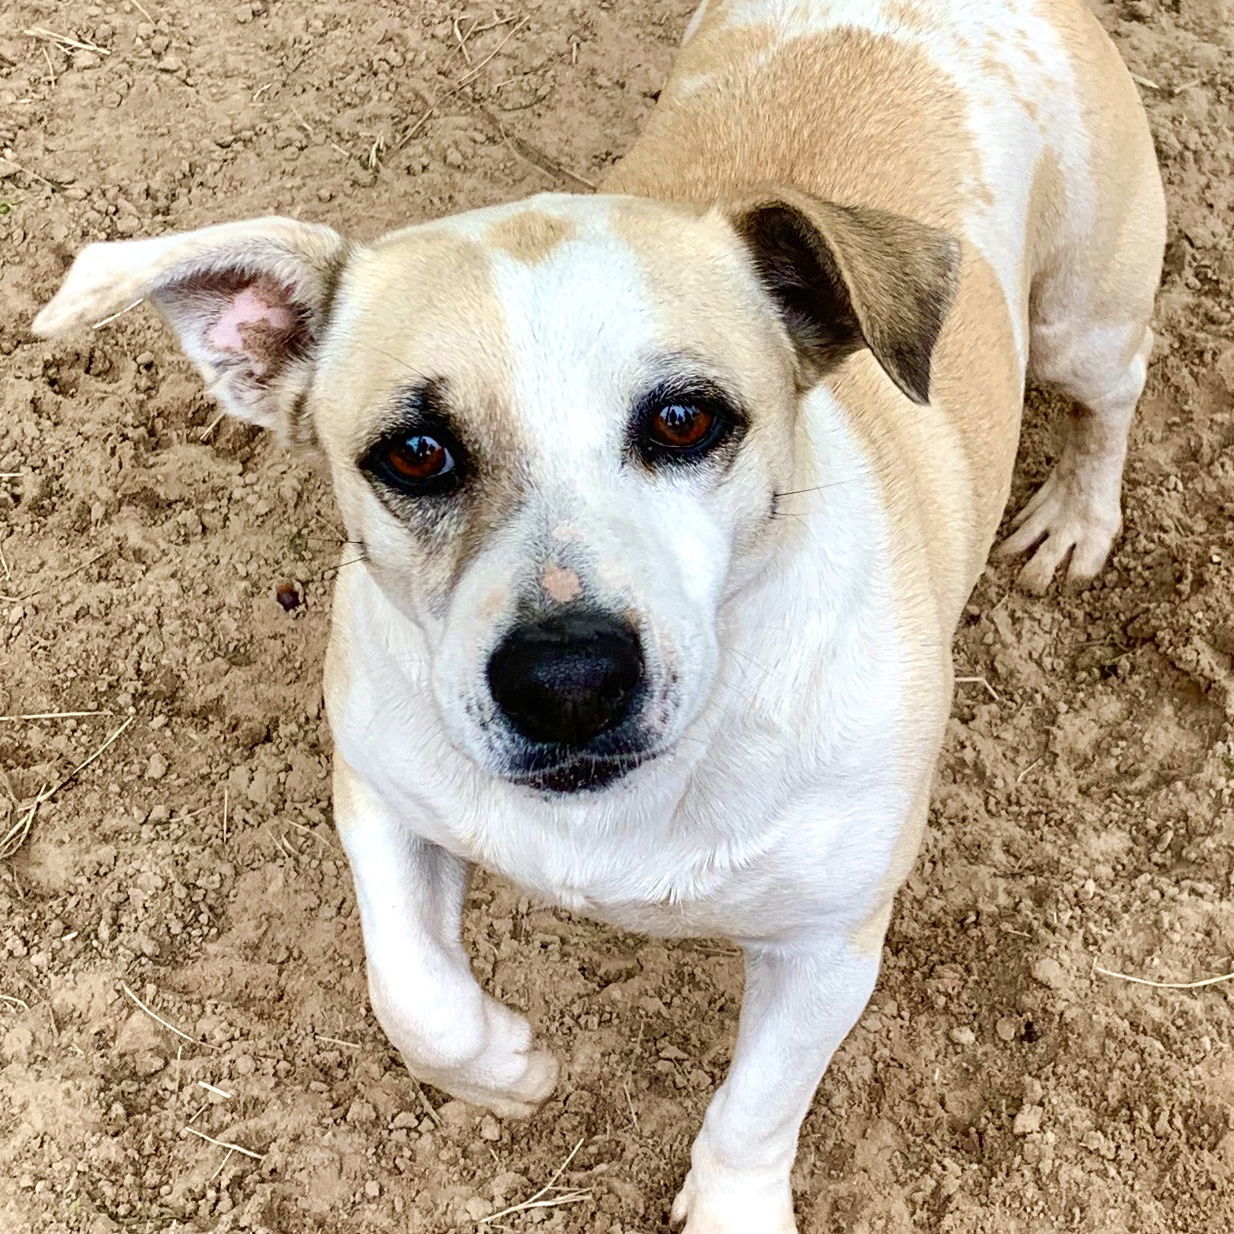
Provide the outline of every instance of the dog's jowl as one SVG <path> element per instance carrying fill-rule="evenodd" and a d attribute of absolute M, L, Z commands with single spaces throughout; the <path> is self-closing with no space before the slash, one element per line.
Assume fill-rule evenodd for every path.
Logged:
<path fill-rule="evenodd" d="M 789 1180 L 799 1126 L 830 1057 L 868 1001 L 894 894 L 914 858 L 951 696 L 952 631 L 992 543 L 1008 493 L 1028 372 L 1076 401 L 1065 449 L 1004 547 L 1029 554 L 1021 577 L 1033 590 L 1098 572 L 1120 527 L 1120 482 L 1129 423 L 1144 381 L 1163 238 L 1162 194 L 1145 119 L 1130 77 L 1081 0 L 710 0 L 698 11 L 648 129 L 595 196 L 552 195 L 411 227 L 375 240 L 347 239 L 328 227 L 274 217 L 86 248 L 35 325 L 45 335 L 93 322 L 142 297 L 162 312 L 224 409 L 324 458 L 360 565 L 339 575 L 325 686 L 335 742 L 335 817 L 355 875 L 374 1010 L 416 1076 L 505 1115 L 527 1114 L 553 1090 L 559 1069 L 524 1019 L 480 990 L 459 941 L 468 869 L 478 863 L 553 902 L 636 931 L 735 938 L 747 955 L 747 988 L 731 1070 L 707 1111 L 674 1212 L 692 1234 L 784 1234 L 795 1229 Z"/>

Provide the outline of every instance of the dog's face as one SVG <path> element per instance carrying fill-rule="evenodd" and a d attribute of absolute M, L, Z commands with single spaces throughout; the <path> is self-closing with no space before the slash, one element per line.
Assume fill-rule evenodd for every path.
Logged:
<path fill-rule="evenodd" d="M 706 703 L 716 677 L 723 604 L 777 551 L 776 497 L 809 475 L 799 416 L 801 392 L 853 348 L 868 344 L 909 397 L 925 398 L 930 349 L 949 295 L 954 249 L 942 236 L 904 220 L 825 206 L 813 220 L 782 200 L 701 211 L 643 199 L 552 196 L 407 229 L 366 247 L 350 247 L 328 230 L 276 219 L 87 250 L 35 327 L 50 333 L 146 294 L 164 312 L 227 409 L 324 450 L 347 527 L 378 586 L 427 641 L 434 704 L 453 742 L 490 773 L 546 792 L 598 789 L 671 748 Z M 929 284 L 915 300 L 903 287 Z"/>
<path fill-rule="evenodd" d="M 727 223 L 647 201 L 564 197 L 476 213 L 395 234 L 353 259 L 342 279 L 310 408 L 352 538 L 363 542 L 372 574 L 399 610 L 421 627 L 431 647 L 433 690 L 439 713 L 456 744 L 496 774 L 554 790 L 599 786 L 671 745 L 703 706 L 715 674 L 718 611 L 725 596 L 769 547 L 774 493 L 790 487 L 797 394 L 795 354 Z"/>

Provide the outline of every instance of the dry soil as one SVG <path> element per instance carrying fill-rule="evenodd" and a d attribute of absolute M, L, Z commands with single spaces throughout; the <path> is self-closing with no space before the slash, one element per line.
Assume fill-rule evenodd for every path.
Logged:
<path fill-rule="evenodd" d="M 132 718 L 110 747 L 36 809 L 29 839 L 0 871 L 0 1231 L 415 1232 L 495 1229 L 631 1234 L 660 1231 L 695 1128 L 728 1058 L 740 993 L 739 958 L 723 943 L 649 944 L 529 903 L 495 879 L 477 881 L 465 927 L 480 979 L 531 1015 L 568 1068 L 558 1093 L 532 1122 L 504 1124 L 411 1083 L 368 1012 L 353 891 L 330 821 L 319 675 L 339 533 L 322 479 L 255 433 L 216 418 L 168 336 L 140 312 L 55 346 L 32 341 L 27 323 L 81 243 L 285 211 L 370 235 L 398 224 L 592 179 L 628 145 L 652 103 L 688 14 L 689 0 L 531 0 L 496 11 L 464 0 L 200 3 L 183 0 L 7 0 L 0 36 L 0 474 L 0 831 Z M 900 900 L 876 997 L 830 1070 L 805 1127 L 795 1181 L 804 1231 L 1031 1234 L 1056 1231 L 1222 1233 L 1234 1227 L 1234 985 L 1162 991 L 1098 974 L 1093 966 L 1182 981 L 1234 970 L 1234 673 L 1234 350 L 1231 346 L 1234 28 L 1231 0 L 1126 0 L 1098 10 L 1139 79 L 1163 163 L 1172 217 L 1156 359 L 1131 446 L 1125 536 L 1100 584 L 1080 595 L 1022 596 L 1000 564 L 979 585 L 956 643 L 960 684 L 926 848 Z M 1061 408 L 1033 398 L 1015 500 L 1046 473 Z M 580 1189 L 578 1201 L 476 1224 L 535 1193 L 582 1142 L 558 1183 Z M 287 582 L 303 602 L 286 612 L 275 593 Z M 136 1006 L 137 998 L 188 1037 L 177 1037 Z M 31 713 L 106 712 L 44 721 Z"/>

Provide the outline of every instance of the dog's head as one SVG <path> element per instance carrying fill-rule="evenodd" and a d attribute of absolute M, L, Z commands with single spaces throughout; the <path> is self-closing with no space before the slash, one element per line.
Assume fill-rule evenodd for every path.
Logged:
<path fill-rule="evenodd" d="M 600 788 L 672 746 L 704 705 L 715 682 L 721 609 L 777 549 L 776 498 L 810 473 L 798 408 L 803 393 L 853 350 L 866 346 L 909 400 L 928 399 L 930 354 L 950 300 L 958 254 L 950 238 L 906 219 L 787 194 L 766 194 L 701 210 L 636 198 L 550 196 L 398 231 L 370 245 L 350 244 L 328 228 L 278 218 L 234 223 L 162 238 L 95 245 L 84 250 L 34 328 L 50 335 L 147 298 L 164 314 L 225 410 L 325 453 L 350 537 L 361 544 L 374 582 L 428 643 L 435 705 L 454 743 L 492 773 L 546 792 Z"/>

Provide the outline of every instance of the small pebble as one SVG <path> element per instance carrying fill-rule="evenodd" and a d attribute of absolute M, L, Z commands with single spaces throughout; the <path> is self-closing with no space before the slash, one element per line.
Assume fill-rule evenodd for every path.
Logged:
<path fill-rule="evenodd" d="M 972 1028 L 967 1026 L 955 1026 L 951 1029 L 949 1034 L 951 1041 L 958 1045 L 965 1046 L 969 1046 L 974 1044 L 976 1040 L 975 1034 Z"/>
<path fill-rule="evenodd" d="M 1031 970 L 1032 977 L 1042 985 L 1055 990 L 1061 989 L 1066 983 L 1066 975 L 1060 963 L 1052 957 L 1044 957 L 1033 964 Z"/>
<path fill-rule="evenodd" d="M 996 1033 L 1000 1040 L 1007 1043 L 1011 1042 L 1016 1038 L 1018 1030 L 1018 1026 L 1017 1022 L 1009 1017 L 1001 1017 L 996 1024 Z"/>
<path fill-rule="evenodd" d="M 145 774 L 147 779 L 159 781 L 167 774 L 169 767 L 167 759 L 161 754 L 156 752 L 150 757 Z"/>
<path fill-rule="evenodd" d="M 500 1126 L 496 1119 L 491 1115 L 487 1115 L 482 1120 L 480 1124 L 479 1133 L 481 1138 L 487 1141 L 495 1142 L 499 1140 L 501 1136 L 501 1131 Z"/>
<path fill-rule="evenodd" d="M 349 1107 L 346 1116 L 346 1121 L 354 1124 L 371 1123 L 376 1120 L 376 1110 L 371 1104 L 356 1098 Z"/>

